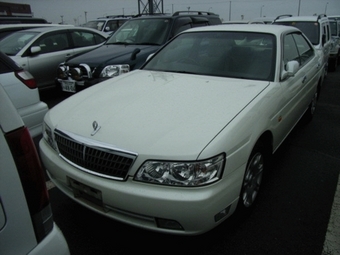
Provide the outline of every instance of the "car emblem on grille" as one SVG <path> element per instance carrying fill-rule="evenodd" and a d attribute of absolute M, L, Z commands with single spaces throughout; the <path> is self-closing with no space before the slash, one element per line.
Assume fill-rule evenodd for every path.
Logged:
<path fill-rule="evenodd" d="M 93 136 L 98 132 L 101 127 L 101 125 L 100 127 L 96 121 L 95 120 L 92 124 L 93 129 L 94 129 L 92 133 L 91 132 L 91 136 Z"/>

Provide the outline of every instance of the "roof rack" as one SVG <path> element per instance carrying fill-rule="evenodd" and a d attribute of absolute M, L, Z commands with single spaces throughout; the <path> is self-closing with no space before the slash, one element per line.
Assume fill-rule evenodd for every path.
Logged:
<path fill-rule="evenodd" d="M 110 15 L 106 16 L 96 18 L 98 19 L 102 19 L 111 18 L 131 18 L 135 16 L 133 15 Z"/>
<path fill-rule="evenodd" d="M 161 16 L 170 15 L 166 13 L 141 13 L 139 14 L 138 14 L 131 16 L 135 18 L 135 17 L 150 16 Z"/>
<path fill-rule="evenodd" d="M 277 16 L 274 20 L 274 22 L 279 19 L 287 17 L 291 17 L 294 15 L 288 14 L 285 14 Z"/>
<path fill-rule="evenodd" d="M 211 12 L 203 11 L 178 11 L 172 14 L 174 15 L 171 16 L 176 16 L 188 14 L 206 15 L 218 15 L 216 14 Z"/>

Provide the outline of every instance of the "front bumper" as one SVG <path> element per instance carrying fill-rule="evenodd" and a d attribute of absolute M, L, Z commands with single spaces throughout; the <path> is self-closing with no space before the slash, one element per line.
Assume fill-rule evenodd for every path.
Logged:
<path fill-rule="evenodd" d="M 194 235 L 201 234 L 210 230 L 218 225 L 226 219 L 235 211 L 238 201 L 238 197 L 243 177 L 242 167 L 214 184 L 196 188 L 192 187 L 188 188 L 166 186 L 137 182 L 130 177 L 125 181 L 116 181 L 99 177 L 86 173 L 75 168 L 60 158 L 54 150 L 42 139 L 39 144 L 41 157 L 44 165 L 47 169 L 48 174 L 51 179 L 60 190 L 74 200 L 88 208 L 108 217 L 135 226 L 154 231 L 184 235 Z M 79 195 L 79 189 L 81 193 L 93 192 L 96 194 Z M 172 223 L 175 223 L 176 229 L 172 228 Z M 75 183 L 81 188 L 74 188 Z M 164 226 L 160 223 L 166 222 Z"/>

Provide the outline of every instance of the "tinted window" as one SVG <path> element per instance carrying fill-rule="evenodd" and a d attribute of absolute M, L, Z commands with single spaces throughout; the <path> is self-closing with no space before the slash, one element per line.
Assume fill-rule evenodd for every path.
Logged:
<path fill-rule="evenodd" d="M 312 43 L 314 45 L 319 45 L 320 35 L 319 23 L 317 22 L 279 22 L 276 24 L 292 26 L 296 27 L 302 31 Z"/>
<path fill-rule="evenodd" d="M 68 41 L 66 32 L 62 33 L 55 34 L 57 33 L 49 34 L 45 35 L 36 40 L 32 46 L 40 46 L 42 54 L 64 50 L 69 48 L 69 43 Z"/>
<path fill-rule="evenodd" d="M 138 44 L 162 45 L 166 42 L 169 28 L 170 27 L 170 23 L 168 19 L 138 19 L 134 20 L 130 20 L 122 25 L 120 29 L 109 39 L 108 44 L 113 43 Z"/>
<path fill-rule="evenodd" d="M 288 34 L 290 35 L 285 36 L 284 41 L 284 46 L 283 53 L 284 63 L 285 65 L 290 61 L 296 60 L 297 61 L 300 63 L 299 53 L 298 52 L 295 41 L 292 34 Z"/>
<path fill-rule="evenodd" d="M 105 41 L 104 37 L 100 37 L 99 35 L 89 32 L 85 31 L 73 31 L 72 30 L 71 35 L 75 48 L 90 46 L 99 44 Z"/>
<path fill-rule="evenodd" d="M 37 34 L 36 32 L 32 32 L 18 31 L 8 36 L 0 41 L 0 50 L 8 55 L 15 55 L 33 39 Z"/>
<path fill-rule="evenodd" d="M 300 64 L 303 65 L 311 59 L 314 55 L 314 51 L 312 48 L 301 34 L 293 34 L 293 37 L 296 43 L 300 58 Z"/>

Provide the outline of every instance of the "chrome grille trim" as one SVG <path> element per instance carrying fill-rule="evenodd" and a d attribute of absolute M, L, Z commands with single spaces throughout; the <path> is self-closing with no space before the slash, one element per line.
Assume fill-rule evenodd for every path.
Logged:
<path fill-rule="evenodd" d="M 117 180 L 126 180 L 128 173 L 137 157 L 136 153 L 118 149 L 106 144 L 95 141 L 67 132 L 59 130 L 55 130 L 54 135 L 60 157 L 73 166 L 83 171 L 97 176 Z"/>

